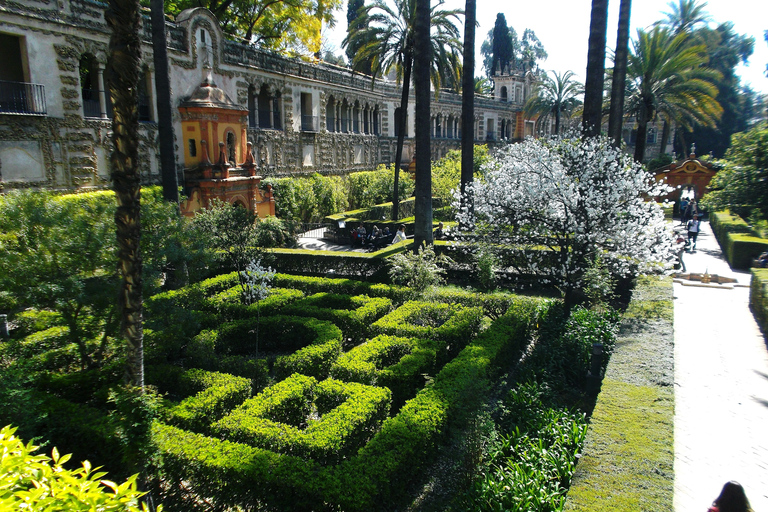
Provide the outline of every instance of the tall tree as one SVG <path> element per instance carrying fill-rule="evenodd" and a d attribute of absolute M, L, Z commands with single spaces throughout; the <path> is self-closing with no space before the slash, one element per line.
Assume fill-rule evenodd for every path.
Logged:
<path fill-rule="evenodd" d="M 416 0 L 396 0 L 394 10 L 385 0 L 375 0 L 372 4 L 366 7 L 360 17 L 365 17 L 366 23 L 359 25 L 360 29 L 347 35 L 341 45 L 346 48 L 350 45 L 359 45 L 359 49 L 353 62 L 353 67 L 366 60 L 370 59 L 372 67 L 372 81 L 394 69 L 398 79 L 402 84 L 401 111 L 395 161 L 396 171 L 393 198 L 393 220 L 397 220 L 399 199 L 398 188 L 399 170 L 404 140 L 411 75 L 415 51 L 414 32 L 416 21 Z M 438 10 L 439 4 L 430 8 L 431 32 L 426 45 L 431 56 L 427 68 L 433 86 L 437 95 L 448 74 L 453 74 L 451 81 L 455 84 L 459 83 L 461 41 L 459 37 L 459 31 L 454 22 L 458 20 L 461 10 Z"/>
<path fill-rule="evenodd" d="M 574 74 L 571 70 L 561 74 L 552 70 L 552 76 L 545 74 L 536 84 L 524 107 L 526 116 L 538 115 L 548 119 L 551 114 L 555 120 L 555 134 L 560 134 L 561 118 L 564 112 L 569 118 L 575 107 L 581 104 L 579 98 L 583 92 L 583 85 L 577 81 L 573 79 Z"/>
<path fill-rule="evenodd" d="M 714 127 L 694 126 L 690 137 L 700 149 L 712 153 L 719 159 L 724 155 L 730 143 L 731 135 L 747 129 L 751 115 L 751 97 L 742 90 L 739 77 L 736 73 L 736 67 L 742 63 L 746 63 L 754 48 L 754 38 L 736 33 L 731 22 L 725 22 L 713 30 L 707 27 L 700 28 L 693 33 L 691 41 L 701 41 L 706 47 L 708 62 L 706 66 L 719 72 L 721 76 L 714 82 L 718 89 L 717 100 L 723 108 L 722 115 Z"/>
<path fill-rule="evenodd" d="M 357 31 L 365 25 L 363 13 L 364 14 L 365 0 L 348 0 L 347 13 L 347 38 L 352 33 Z M 350 63 L 352 63 L 359 49 L 359 45 L 348 45 L 346 49 L 346 54 Z M 358 62 L 357 70 L 366 74 L 371 74 L 371 64 L 370 60 Z"/>
<path fill-rule="evenodd" d="M 602 108 L 605 66 L 608 0 L 592 0 L 591 18 L 585 88 L 583 116 L 583 128 L 587 136 L 595 136 L 600 134 L 602 119 Z"/>
<path fill-rule="evenodd" d="M 474 96 L 476 83 L 474 79 L 475 57 L 476 0 L 466 0 L 465 11 L 463 63 L 462 110 L 461 127 L 462 131 L 461 150 L 461 175 L 460 186 L 462 206 L 471 210 L 472 200 L 467 193 L 467 186 L 472 183 L 474 171 Z"/>
<path fill-rule="evenodd" d="M 688 127 L 698 124 L 713 126 L 722 113 L 722 108 L 716 100 L 718 91 L 714 83 L 721 75 L 716 71 L 705 67 L 707 59 L 704 45 L 686 45 L 687 35 L 683 33 L 674 36 L 670 30 L 657 25 L 648 32 L 638 29 L 638 38 L 629 57 L 628 68 L 628 83 L 627 112 L 636 116 L 638 127 L 634 158 L 639 162 L 643 161 L 646 147 L 647 123 L 659 116 L 664 120 Z"/>
<path fill-rule="evenodd" d="M 677 4 L 673 2 L 668 2 L 671 12 L 664 13 L 667 19 L 660 23 L 670 28 L 675 35 L 682 33 L 691 33 L 697 25 L 707 23 L 712 19 L 704 9 L 708 3 L 698 4 L 696 0 L 678 0 Z"/>
<path fill-rule="evenodd" d="M 511 33 L 503 13 L 498 13 L 494 27 L 492 31 L 492 60 L 490 70 L 491 76 L 497 72 L 502 72 L 507 66 L 514 67 L 515 50 Z"/>
<path fill-rule="evenodd" d="M 423 243 L 431 244 L 433 242 L 432 225 L 431 159 L 430 137 L 431 127 L 429 122 L 430 116 L 430 64 L 432 47 L 430 43 L 430 0 L 416 0 L 416 14 L 414 28 L 414 41 L 415 47 L 420 49 L 414 57 L 415 119 L 415 162 L 416 166 L 415 187 L 415 221 L 414 246 L 417 252 Z"/>
<path fill-rule="evenodd" d="M 333 26 L 335 22 L 333 12 L 342 6 L 342 0 L 181 0 L 166 4 L 168 13 L 174 15 L 187 8 L 205 7 L 210 10 L 220 22 L 224 31 L 272 50 L 288 53 L 296 53 L 314 56 L 321 50 L 321 25 Z"/>
<path fill-rule="evenodd" d="M 108 83 L 113 106 L 113 151 L 111 155 L 111 175 L 117 200 L 117 207 L 115 215 L 118 253 L 118 265 L 121 283 L 118 301 L 118 308 L 121 319 L 121 332 L 126 342 L 126 358 L 125 379 L 127 384 L 139 389 L 144 388 L 142 302 L 142 262 L 140 250 L 140 174 L 138 164 L 138 95 L 139 65 L 141 52 L 139 0 L 110 0 L 105 17 L 112 30 L 109 46 L 110 64 L 108 71 Z"/>
<path fill-rule="evenodd" d="M 608 136 L 616 147 L 620 147 L 623 121 L 624 117 L 624 102 L 626 81 L 630 24 L 631 8 L 631 0 L 621 0 L 620 6 L 616 48 L 614 55 L 614 67 L 612 72 Z"/>

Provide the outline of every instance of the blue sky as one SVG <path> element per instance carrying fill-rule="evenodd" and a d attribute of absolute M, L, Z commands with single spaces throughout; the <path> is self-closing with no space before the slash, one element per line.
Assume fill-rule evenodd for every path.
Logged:
<path fill-rule="evenodd" d="M 546 70 L 561 71 L 572 70 L 582 82 L 585 75 L 591 0 L 537 0 L 530 2 L 520 2 L 477 0 L 478 8 L 477 51 L 493 26 L 498 12 L 503 12 L 508 22 L 520 35 L 527 28 L 533 29 L 550 56 L 541 66 Z M 755 37 L 755 50 L 747 66 L 740 66 L 737 70 L 744 84 L 748 83 L 756 90 L 768 95 L 768 79 L 764 74 L 768 60 L 768 47 L 763 34 L 768 27 L 767 7 L 764 0 L 709 0 L 705 8 L 715 22 L 733 21 L 736 32 Z M 663 12 L 669 12 L 668 0 L 634 0 L 632 7 L 632 36 L 638 28 L 647 27 L 655 21 L 664 19 Z M 346 32 L 346 1 L 343 8 L 336 13 L 337 26 L 325 34 L 330 47 L 335 47 L 336 53 L 343 53 L 340 46 Z M 618 18 L 619 0 L 609 0 L 608 47 L 615 47 Z M 464 8 L 465 0 L 445 0 L 445 8 Z M 482 75 L 482 70 L 478 68 L 475 75 Z"/>

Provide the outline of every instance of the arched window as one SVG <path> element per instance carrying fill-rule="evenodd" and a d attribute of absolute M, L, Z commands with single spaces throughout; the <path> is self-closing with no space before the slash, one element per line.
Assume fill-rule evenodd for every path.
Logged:
<path fill-rule="evenodd" d="M 79 71 L 81 91 L 81 96 L 83 104 L 83 116 L 89 118 L 102 118 L 111 117 L 111 104 L 109 104 L 109 95 L 105 90 L 103 84 L 103 69 L 94 56 L 90 54 L 86 54 L 81 57 L 79 64 Z"/>
<path fill-rule="evenodd" d="M 501 101 L 506 102 L 508 101 L 508 93 L 507 88 L 506 86 L 502 86 L 500 90 L 500 96 Z"/>
<path fill-rule="evenodd" d="M 145 67 L 141 73 L 138 85 L 138 106 L 139 122 L 149 122 L 153 121 L 152 116 L 152 97 L 150 91 L 152 90 L 149 72 Z"/>
<path fill-rule="evenodd" d="M 227 156 L 228 160 L 231 165 L 236 165 L 237 149 L 237 139 L 234 132 L 229 129 L 226 133 L 226 146 Z"/>
<path fill-rule="evenodd" d="M 248 89 L 248 124 L 250 128 L 258 128 L 258 100 L 255 86 L 251 85 Z"/>
<path fill-rule="evenodd" d="M 341 131 L 347 134 L 350 130 L 349 115 L 349 105 L 346 99 L 342 101 L 340 114 L 341 122 Z"/>
<path fill-rule="evenodd" d="M 373 134 L 375 135 L 379 135 L 380 133 L 379 123 L 380 113 L 379 108 L 377 105 L 374 109 L 373 114 Z"/>
<path fill-rule="evenodd" d="M 370 133 L 370 125 L 369 118 L 371 114 L 371 110 L 368 104 L 366 104 L 363 110 L 363 133 L 367 134 Z"/>
<path fill-rule="evenodd" d="M 395 125 L 395 136 L 399 136 L 401 118 L 402 114 L 403 116 L 402 109 L 399 107 L 395 109 L 394 117 Z M 405 115 L 405 125 L 404 136 L 408 137 L 408 128 L 407 123 L 408 121 L 407 116 L 407 112 Z"/>
<path fill-rule="evenodd" d="M 360 133 L 360 121 L 361 109 L 359 101 L 355 101 L 353 112 L 353 133 Z"/>

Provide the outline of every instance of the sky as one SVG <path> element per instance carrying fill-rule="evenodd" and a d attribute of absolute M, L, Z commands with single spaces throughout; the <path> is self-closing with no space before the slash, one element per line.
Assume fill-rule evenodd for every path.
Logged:
<path fill-rule="evenodd" d="M 476 32 L 476 46 L 477 54 L 475 76 L 484 75 L 479 50 L 481 45 L 494 25 L 498 11 L 505 15 L 508 26 L 514 27 L 520 37 L 526 28 L 532 29 L 542 43 L 549 56 L 540 66 L 545 70 L 572 71 L 582 83 L 585 79 L 591 4 L 591 0 L 567 0 L 503 1 L 477 0 L 477 18 L 479 25 Z M 742 85 L 749 85 L 756 91 L 768 95 L 768 77 L 764 74 L 768 63 L 768 45 L 763 34 L 768 27 L 765 0 L 709 0 L 704 8 L 714 20 L 709 25 L 714 28 L 716 24 L 731 21 L 737 33 L 752 36 L 755 40 L 754 51 L 747 65 L 740 65 L 737 69 Z M 632 4 L 630 36 L 634 39 L 638 28 L 645 28 L 659 20 L 665 19 L 664 12 L 672 12 L 668 5 L 670 0 L 635 0 Z M 346 34 L 346 1 L 343 8 L 336 13 L 337 25 L 325 34 L 330 50 L 342 55 L 341 43 Z M 609 0 L 608 48 L 615 49 L 620 0 Z M 445 9 L 464 8 L 465 0 L 445 0 Z"/>

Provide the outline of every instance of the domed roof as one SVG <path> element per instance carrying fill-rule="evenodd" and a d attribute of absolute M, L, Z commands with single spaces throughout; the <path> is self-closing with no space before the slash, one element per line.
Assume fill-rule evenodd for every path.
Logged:
<path fill-rule="evenodd" d="M 194 107 L 221 108 L 230 110 L 247 111 L 247 108 L 241 106 L 232 101 L 227 94 L 214 83 L 211 76 L 209 74 L 198 87 L 193 92 L 188 99 L 181 102 L 180 107 Z"/>

